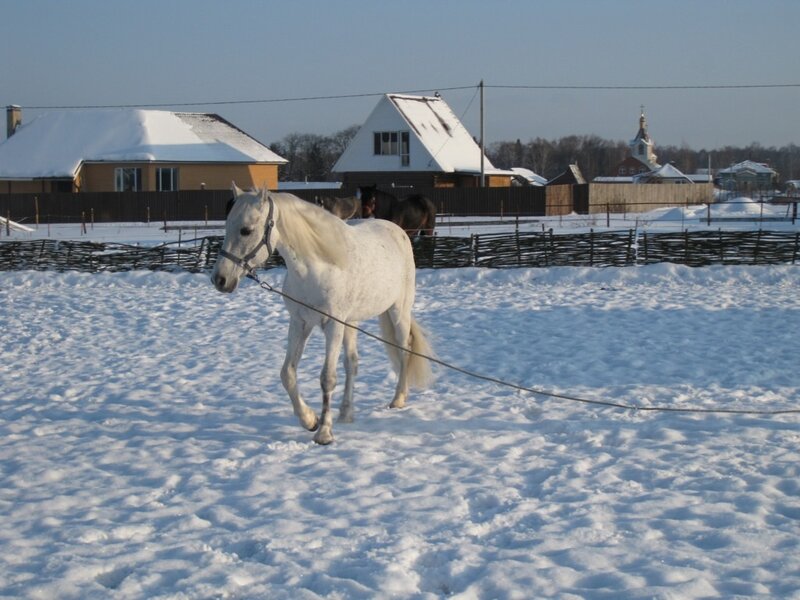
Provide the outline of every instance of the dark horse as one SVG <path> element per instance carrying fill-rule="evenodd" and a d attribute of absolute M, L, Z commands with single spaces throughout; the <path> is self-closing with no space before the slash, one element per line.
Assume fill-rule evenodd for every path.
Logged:
<path fill-rule="evenodd" d="M 392 194 L 379 189 L 375 185 L 358 187 L 358 191 L 362 205 L 362 217 L 368 217 L 373 216 L 380 219 L 390 220 L 406 231 L 409 236 L 413 238 L 418 235 L 433 235 L 435 227 L 436 211 L 434 203 L 428 198 L 419 194 L 414 194 L 401 200 Z"/>

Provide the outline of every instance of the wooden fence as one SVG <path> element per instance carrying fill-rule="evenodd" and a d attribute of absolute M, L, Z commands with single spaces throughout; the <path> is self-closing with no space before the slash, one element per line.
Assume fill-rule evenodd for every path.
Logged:
<path fill-rule="evenodd" d="M 434 236 L 417 240 L 414 245 L 415 258 L 418 268 L 490 267 L 495 268 L 567 266 L 626 266 L 667 262 L 698 266 L 714 264 L 795 264 L 800 256 L 800 232 L 750 231 L 708 231 L 664 233 L 651 233 L 630 230 L 619 232 L 594 232 L 556 236 L 552 232 L 473 235 L 469 238 Z M 150 247 L 104 243 L 47 240 L 0 242 L 0 270 L 36 270 L 123 271 L 136 269 L 206 271 L 213 266 L 222 241 L 220 235 Z M 272 256 L 268 267 L 283 264 L 279 256 Z"/>
<path fill-rule="evenodd" d="M 713 201 L 713 189 L 710 184 L 679 185 L 659 184 L 584 184 L 540 187 L 468 188 L 384 188 L 400 198 L 417 192 L 431 198 L 439 213 L 460 216 L 558 216 L 572 213 L 585 214 L 601 212 L 644 212 L 658 207 L 708 203 Z M 207 221 L 224 220 L 226 203 L 231 196 L 230 190 L 198 190 L 174 192 L 69 193 L 33 194 L 0 194 L 0 216 L 28 224 L 58 223 Z M 323 196 L 349 196 L 355 194 L 355 188 L 336 190 L 298 190 L 291 192 L 311 202 Z"/>

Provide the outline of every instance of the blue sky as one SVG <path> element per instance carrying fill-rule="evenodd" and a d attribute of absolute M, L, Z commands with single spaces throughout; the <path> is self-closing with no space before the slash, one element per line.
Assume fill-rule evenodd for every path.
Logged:
<path fill-rule="evenodd" d="M 614 140 L 627 140 L 637 132 L 639 105 L 644 105 L 654 142 L 709 149 L 757 142 L 768 147 L 800 142 L 800 88 L 627 90 L 515 89 L 495 86 L 680 86 L 800 84 L 800 1 L 794 0 L 605 0 L 494 0 L 325 1 L 187 0 L 25 0 L 0 0 L 0 104 L 22 104 L 26 121 L 43 111 L 38 107 L 175 103 L 164 108 L 218 113 L 263 142 L 271 143 L 290 133 L 329 134 L 364 121 L 378 100 L 377 96 L 283 102 L 247 101 L 438 89 L 474 136 L 479 130 L 478 81 L 485 80 L 486 142 L 592 134 Z M 202 102 L 249 102 L 208 106 Z"/>

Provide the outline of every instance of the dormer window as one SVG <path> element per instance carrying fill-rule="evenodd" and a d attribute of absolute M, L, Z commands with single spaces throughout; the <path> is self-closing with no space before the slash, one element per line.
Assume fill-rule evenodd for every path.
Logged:
<path fill-rule="evenodd" d="M 408 131 L 385 131 L 383 132 L 374 132 L 374 155 L 387 156 L 400 156 L 401 162 L 401 166 L 409 166 L 410 162 L 410 137 Z"/>

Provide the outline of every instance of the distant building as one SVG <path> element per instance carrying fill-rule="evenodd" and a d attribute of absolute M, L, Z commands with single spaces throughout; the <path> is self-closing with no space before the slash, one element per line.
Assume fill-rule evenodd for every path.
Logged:
<path fill-rule="evenodd" d="M 672 164 L 666 164 L 646 173 L 642 173 L 633 176 L 632 183 L 637 184 L 645 183 L 654 184 L 694 184 L 693 180 L 682 172 Z"/>
<path fill-rule="evenodd" d="M 258 141 L 216 114 L 130 109 L 108 109 L 47 112 L 23 125 L 20 107 L 10 106 L 7 110 L 7 139 L 0 144 L 0 193 L 167 191 L 207 189 L 228 189 L 233 181 L 243 188 L 266 186 L 271 189 L 277 188 L 279 166 L 288 162 Z"/>
<path fill-rule="evenodd" d="M 415 96 L 400 94 L 385 94 L 334 165 L 332 171 L 341 174 L 345 187 L 376 184 L 386 186 L 409 187 L 474 187 L 480 185 L 481 163 L 481 149 L 441 96 Z M 510 186 L 514 172 L 496 169 L 485 155 L 483 161 L 486 186 L 505 187 Z"/>
<path fill-rule="evenodd" d="M 585 184 L 586 181 L 577 164 L 570 164 L 566 170 L 554 178 L 547 182 L 547 186 L 562 185 L 568 185 Z"/>
<path fill-rule="evenodd" d="M 547 184 L 547 179 L 529 169 L 518 167 L 513 167 L 508 169 L 514 173 L 511 183 L 515 186 L 543 186 Z"/>
<path fill-rule="evenodd" d="M 717 172 L 716 184 L 721 188 L 726 190 L 749 191 L 767 191 L 775 188 L 779 173 L 765 164 L 746 160 L 728 167 Z"/>
<path fill-rule="evenodd" d="M 608 182 L 613 178 L 615 183 L 631 183 L 634 176 L 654 171 L 662 167 L 657 161 L 657 156 L 654 151 L 654 143 L 647 130 L 647 124 L 644 112 L 644 107 L 642 107 L 639 120 L 639 128 L 634 138 L 628 142 L 628 156 L 615 167 L 609 175 L 601 178 L 596 178 L 595 181 Z"/>

